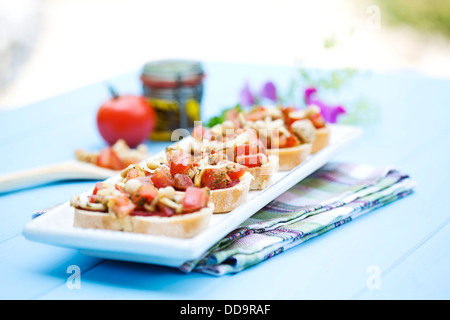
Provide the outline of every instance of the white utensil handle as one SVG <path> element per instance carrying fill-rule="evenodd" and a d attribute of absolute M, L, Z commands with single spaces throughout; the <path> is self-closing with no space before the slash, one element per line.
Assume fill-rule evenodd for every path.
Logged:
<path fill-rule="evenodd" d="M 105 179 L 114 175 L 116 172 L 108 169 L 100 168 L 90 164 L 79 163 L 75 162 L 67 162 L 58 164 L 34 168 L 0 175 L 0 193 L 17 190 L 18 189 L 35 186 L 57 181 L 76 179 L 74 180 L 87 179 Z"/>

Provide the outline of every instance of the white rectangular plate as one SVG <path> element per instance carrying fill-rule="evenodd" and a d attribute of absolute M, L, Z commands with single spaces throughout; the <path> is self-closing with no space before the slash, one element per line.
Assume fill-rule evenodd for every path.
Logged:
<path fill-rule="evenodd" d="M 304 162 L 290 171 L 276 173 L 272 184 L 264 190 L 249 192 L 248 200 L 230 213 L 214 215 L 207 229 L 192 239 L 179 239 L 115 231 L 73 228 L 73 208 L 69 206 L 69 201 L 51 210 L 28 223 L 23 230 L 24 235 L 28 240 L 59 246 L 78 249 L 84 254 L 101 258 L 131 261 L 171 266 L 180 266 L 186 261 L 198 258 L 218 241 L 271 201 L 327 163 L 337 152 L 361 134 L 361 130 L 352 126 L 332 125 L 330 144 L 325 148 L 310 157 Z"/>

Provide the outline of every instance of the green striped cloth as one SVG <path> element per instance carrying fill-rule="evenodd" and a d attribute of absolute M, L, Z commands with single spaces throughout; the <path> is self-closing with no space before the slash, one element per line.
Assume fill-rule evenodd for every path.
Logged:
<path fill-rule="evenodd" d="M 383 206 L 412 193 L 415 183 L 408 176 L 393 168 L 379 168 L 363 165 L 340 163 L 330 163 L 320 169 L 271 202 L 247 220 L 216 244 L 203 256 L 199 260 L 185 262 L 180 268 L 184 272 L 197 271 L 219 276 L 239 272 L 270 258 L 292 247 L 335 228 L 379 207 Z"/>

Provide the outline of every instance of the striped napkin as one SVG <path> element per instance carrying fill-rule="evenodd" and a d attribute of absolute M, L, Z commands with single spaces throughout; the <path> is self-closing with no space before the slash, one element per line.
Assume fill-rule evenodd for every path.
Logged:
<path fill-rule="evenodd" d="M 184 272 L 198 271 L 218 276 L 239 272 L 259 263 L 303 242 L 336 228 L 362 215 L 412 193 L 415 185 L 408 175 L 402 173 L 394 168 L 377 168 L 365 165 L 341 163 L 329 163 L 275 199 L 247 220 L 216 244 L 203 256 L 199 260 L 185 262 L 180 268 Z"/>

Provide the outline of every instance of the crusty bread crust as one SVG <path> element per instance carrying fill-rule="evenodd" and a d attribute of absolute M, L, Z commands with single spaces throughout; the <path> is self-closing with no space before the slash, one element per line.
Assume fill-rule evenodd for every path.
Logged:
<path fill-rule="evenodd" d="M 74 221 L 74 227 L 100 229 L 120 231 L 125 231 L 152 235 L 163 236 L 178 238 L 192 238 L 208 227 L 215 206 L 211 202 L 207 207 L 195 212 L 171 217 L 149 216 L 128 216 L 122 220 L 112 218 L 108 213 L 91 211 L 75 208 Z"/>
<path fill-rule="evenodd" d="M 240 183 L 230 188 L 223 189 L 211 190 L 210 194 L 210 198 L 214 205 L 214 213 L 226 213 L 231 211 L 247 200 L 248 193 L 250 189 L 250 186 L 254 178 L 248 171 L 241 178 Z"/>
<path fill-rule="evenodd" d="M 315 139 L 312 144 L 311 150 L 311 154 L 313 154 L 319 151 L 328 145 L 330 141 L 330 131 L 329 127 L 325 127 L 316 130 L 316 134 Z"/>
<path fill-rule="evenodd" d="M 311 150 L 312 144 L 302 144 L 295 147 L 288 148 L 272 149 L 267 149 L 267 153 L 270 155 L 277 155 L 279 159 L 279 171 L 287 171 L 292 169 L 306 160 L 310 154 Z"/>
<path fill-rule="evenodd" d="M 278 170 L 279 162 L 278 156 L 274 155 L 268 156 L 269 161 L 265 164 L 259 167 L 248 168 L 248 172 L 250 172 L 255 178 L 253 182 L 251 183 L 250 190 L 262 190 L 271 184 L 274 173 Z"/>

